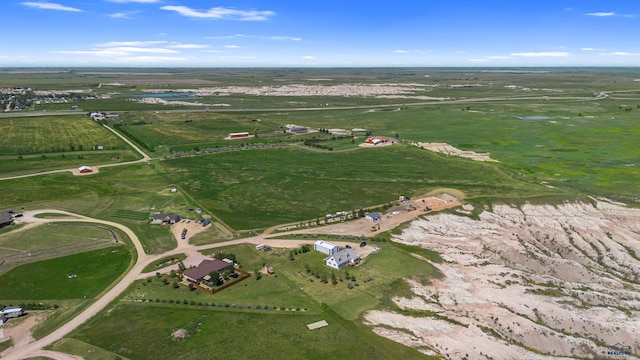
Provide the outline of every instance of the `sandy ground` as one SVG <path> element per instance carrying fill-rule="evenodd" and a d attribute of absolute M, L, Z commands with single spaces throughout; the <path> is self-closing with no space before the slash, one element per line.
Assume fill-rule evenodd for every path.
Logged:
<path fill-rule="evenodd" d="M 12 338 L 14 345 L 0 354 L 1 357 L 11 352 L 15 348 L 19 348 L 35 340 L 31 335 L 30 329 L 42 320 L 43 316 L 42 316 L 32 312 L 25 316 L 17 318 L 9 319 L 5 324 L 1 325 L 4 334 L 4 338 Z"/>
<path fill-rule="evenodd" d="M 294 232 L 301 234 L 331 234 L 338 235 L 371 236 L 378 232 L 384 232 L 395 228 L 401 224 L 415 219 L 425 214 L 459 206 L 462 204 L 459 200 L 450 195 L 444 193 L 436 196 L 430 196 L 417 198 L 406 201 L 403 208 L 397 210 L 397 214 L 393 214 L 394 208 L 389 209 L 390 211 L 382 215 L 382 217 L 379 221 L 380 229 L 372 232 L 372 227 L 376 224 L 369 219 L 363 218 L 356 220 L 344 222 L 340 222 L 329 225 L 299 230 Z M 412 205 L 415 210 L 408 210 Z M 431 209 L 427 211 L 427 207 Z"/>
<path fill-rule="evenodd" d="M 559 206 L 541 205 L 525 205 L 519 208 L 504 205 L 482 212 L 479 220 L 445 213 L 414 221 L 396 240 L 404 243 L 417 245 L 440 252 L 447 262 L 436 265 L 446 277 L 427 286 L 408 279 L 415 295 L 410 298 L 396 298 L 395 302 L 402 308 L 432 311 L 441 316 L 416 318 L 387 311 L 370 311 L 364 318 L 381 335 L 428 353 L 451 359 L 459 359 L 467 355 L 469 359 L 485 359 L 606 358 L 621 358 L 620 354 L 608 356 L 609 351 L 629 349 L 634 359 L 640 354 L 640 261 L 636 255 L 640 253 L 640 209 L 631 209 L 599 200 L 595 205 L 584 203 L 567 203 Z"/>
<path fill-rule="evenodd" d="M 450 145 L 446 143 L 423 143 L 420 142 L 413 144 L 419 147 L 423 148 L 427 150 L 444 154 L 451 156 L 457 156 L 471 159 L 477 161 L 483 161 L 498 162 L 497 160 L 493 159 L 487 154 L 483 154 L 472 151 L 464 151 Z"/>

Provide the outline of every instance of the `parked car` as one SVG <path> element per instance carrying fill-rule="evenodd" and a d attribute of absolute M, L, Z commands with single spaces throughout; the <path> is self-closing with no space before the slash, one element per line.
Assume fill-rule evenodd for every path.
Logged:
<path fill-rule="evenodd" d="M 361 247 L 361 248 L 366 246 L 368 244 L 364 241 L 362 242 L 361 242 L 359 246 Z"/>

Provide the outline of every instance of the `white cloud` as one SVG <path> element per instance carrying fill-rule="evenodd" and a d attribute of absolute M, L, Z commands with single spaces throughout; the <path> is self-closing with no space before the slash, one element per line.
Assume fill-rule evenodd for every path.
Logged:
<path fill-rule="evenodd" d="M 408 53 L 408 51 L 406 50 L 395 50 L 392 52 L 397 53 L 402 53 L 400 54 L 404 53 Z"/>
<path fill-rule="evenodd" d="M 262 21 L 267 20 L 267 18 L 275 14 L 273 11 L 242 10 L 230 9 L 232 8 L 216 7 L 212 8 L 206 11 L 201 11 L 192 9 L 185 6 L 163 6 L 159 9 L 170 11 L 174 11 L 183 16 L 198 18 L 220 19 L 250 21 Z"/>
<path fill-rule="evenodd" d="M 52 51 L 52 53 L 64 54 L 75 55 L 84 55 L 105 56 L 121 56 L 128 55 L 128 53 L 120 51 L 116 51 L 109 49 L 102 50 L 68 50 Z"/>
<path fill-rule="evenodd" d="M 209 47 L 208 45 L 196 44 L 175 44 L 168 46 L 169 48 L 186 49 L 201 49 Z"/>
<path fill-rule="evenodd" d="M 114 13 L 107 15 L 112 18 L 128 19 L 132 19 L 132 15 L 136 14 L 138 12 L 116 12 L 118 13 Z"/>
<path fill-rule="evenodd" d="M 109 50 L 127 53 L 150 53 L 165 54 L 176 53 L 179 51 L 165 48 L 158 48 L 136 47 L 112 47 L 114 48 L 109 48 Z"/>
<path fill-rule="evenodd" d="M 489 56 L 486 58 L 491 59 L 511 59 L 514 57 L 510 56 L 502 56 L 499 55 L 495 56 Z"/>
<path fill-rule="evenodd" d="M 571 55 L 567 52 L 523 52 L 519 53 L 514 53 L 510 54 L 513 56 L 522 57 L 567 57 Z"/>
<path fill-rule="evenodd" d="M 113 42 L 109 42 L 101 44 L 96 45 L 96 46 L 101 47 L 119 47 L 124 46 L 129 47 L 140 47 L 152 45 L 157 45 L 167 43 L 166 41 L 111 41 Z"/>
<path fill-rule="evenodd" d="M 76 8 L 70 7 L 55 3 L 45 2 L 22 2 L 24 3 L 20 3 L 25 6 L 39 9 L 50 10 L 66 11 L 73 12 L 82 12 L 84 11 Z"/>
<path fill-rule="evenodd" d="M 592 13 L 588 13 L 584 14 L 587 16 L 602 17 L 620 17 L 635 18 L 636 16 L 637 15 L 629 14 L 618 14 L 614 12 L 596 12 Z"/>
<path fill-rule="evenodd" d="M 314 60 L 315 58 L 316 57 L 312 56 L 306 55 L 308 56 L 304 56 L 301 58 L 308 60 Z"/>
<path fill-rule="evenodd" d="M 240 48 L 240 46 L 236 45 L 226 45 L 223 47 L 227 48 L 232 49 Z"/>
<path fill-rule="evenodd" d="M 618 51 L 619 52 L 602 53 L 598 55 L 605 56 L 639 56 L 640 54 L 640 53 L 633 53 Z"/>
<path fill-rule="evenodd" d="M 489 61 L 486 59 L 478 58 L 474 58 L 472 59 L 468 59 L 468 61 L 473 62 L 485 62 Z"/>
<path fill-rule="evenodd" d="M 286 40 L 299 41 L 303 39 L 298 37 L 282 36 L 271 36 L 267 38 L 273 40 Z"/>
<path fill-rule="evenodd" d="M 593 13 L 586 13 L 585 15 L 589 16 L 602 17 L 609 17 L 617 15 L 613 12 L 595 12 Z"/>

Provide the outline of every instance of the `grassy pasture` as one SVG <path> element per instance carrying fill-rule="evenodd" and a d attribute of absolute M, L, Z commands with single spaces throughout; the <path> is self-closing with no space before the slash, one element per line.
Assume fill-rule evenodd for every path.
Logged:
<path fill-rule="evenodd" d="M 124 246 L 116 246 L 82 253 L 20 266 L 0 276 L 0 281 L 4 284 L 0 300 L 24 300 L 79 299 L 85 296 L 89 298 L 96 296 L 121 275 L 131 262 L 131 254 Z M 68 274 L 78 274 L 73 278 L 67 278 Z"/>
<path fill-rule="evenodd" d="M 390 147 L 365 149 L 351 152 L 318 152 L 295 148 L 283 148 L 259 151 L 244 151 L 163 161 L 166 171 L 174 183 L 178 183 L 208 210 L 214 213 L 234 229 L 251 229 L 321 217 L 339 209 L 352 210 L 396 200 L 399 194 L 417 195 L 425 193 L 434 188 L 446 187 L 459 189 L 472 197 L 477 196 L 515 197 L 545 194 L 558 194 L 562 192 L 525 182 L 496 164 L 481 163 L 459 158 L 450 158 L 411 146 L 395 145 Z"/>
<path fill-rule="evenodd" d="M 98 241 L 113 242 L 112 235 L 107 230 L 85 224 L 77 224 L 69 223 L 65 224 L 57 223 L 49 223 L 18 231 L 5 234 L 0 239 L 0 256 L 22 252 L 53 248 L 66 245 L 76 244 L 89 241 Z"/>
<path fill-rule="evenodd" d="M 310 315 L 294 312 L 275 312 L 271 313 L 216 310 L 194 306 L 150 305 L 128 303 L 116 305 L 110 313 L 91 320 L 71 335 L 71 337 L 131 359 L 186 359 L 201 358 L 218 359 L 234 357 L 270 359 L 281 359 L 284 353 L 288 359 L 344 359 L 346 348 L 352 354 L 371 359 L 388 359 L 398 357 L 409 359 L 421 359 L 428 358 L 414 350 L 377 336 L 366 327 L 343 321 L 329 311 L 319 314 Z M 308 331 L 306 324 L 326 319 L 330 326 L 312 331 Z M 171 333 L 182 328 L 186 329 L 189 336 L 182 340 L 171 340 Z"/>

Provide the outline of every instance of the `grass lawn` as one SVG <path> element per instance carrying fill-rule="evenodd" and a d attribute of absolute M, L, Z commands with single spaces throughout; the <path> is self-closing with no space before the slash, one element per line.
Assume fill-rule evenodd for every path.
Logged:
<path fill-rule="evenodd" d="M 299 312 L 271 311 L 242 311 L 222 310 L 185 305 L 151 305 L 131 303 L 124 304 L 120 303 L 99 319 L 95 318 L 72 334 L 71 337 L 131 359 L 192 359 L 197 358 L 222 359 L 240 356 L 247 359 L 300 359 L 342 359 L 346 356 L 373 359 L 389 359 L 393 358 L 422 359 L 427 358 L 414 350 L 377 336 L 366 327 L 341 320 L 336 314 L 329 310 L 314 314 Z M 325 319 L 330 325 L 310 332 L 305 325 Z M 174 341 L 170 334 L 179 329 L 187 330 L 188 338 Z"/>
<path fill-rule="evenodd" d="M 86 297 L 91 298 L 99 294 L 125 271 L 131 262 L 131 254 L 124 246 L 115 246 L 111 247 L 19 266 L 0 276 L 0 281 L 3 285 L 3 290 L 0 296 L 0 301 L 7 300 L 26 300 L 77 299 Z M 69 274 L 75 274 L 77 277 L 67 278 Z"/>

